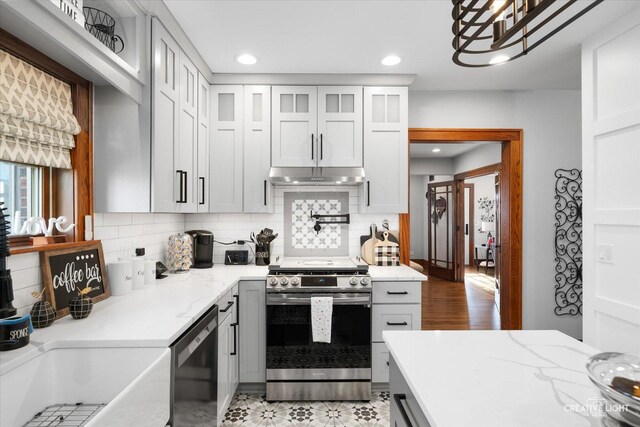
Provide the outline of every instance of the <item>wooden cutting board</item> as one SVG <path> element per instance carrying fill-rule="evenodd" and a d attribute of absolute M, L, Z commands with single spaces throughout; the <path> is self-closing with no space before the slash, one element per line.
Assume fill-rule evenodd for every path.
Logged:
<path fill-rule="evenodd" d="M 372 265 L 375 260 L 375 244 L 379 241 L 376 236 L 377 232 L 377 228 L 376 224 L 372 224 L 370 228 L 370 234 L 367 236 L 361 236 L 361 257 L 367 264 Z"/>
<path fill-rule="evenodd" d="M 375 245 L 376 246 L 386 246 L 395 247 L 399 246 L 399 244 L 390 240 L 391 235 L 389 231 L 384 231 L 382 240 L 378 240 Z"/>
<path fill-rule="evenodd" d="M 360 236 L 361 256 L 362 259 L 369 264 L 372 265 L 375 263 L 375 254 L 370 260 L 365 257 L 364 249 L 363 248 L 366 242 L 371 238 L 371 234 L 368 235 L 364 235 Z M 389 234 L 388 239 L 390 242 L 395 243 L 399 245 L 399 230 L 389 230 Z M 376 240 L 379 241 L 385 240 L 383 235 L 384 231 L 376 231 Z"/>

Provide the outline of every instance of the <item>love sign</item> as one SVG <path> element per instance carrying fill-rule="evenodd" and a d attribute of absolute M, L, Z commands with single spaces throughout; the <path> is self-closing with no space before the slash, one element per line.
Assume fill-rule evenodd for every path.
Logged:
<path fill-rule="evenodd" d="M 86 295 L 92 299 L 94 303 L 107 298 L 110 295 L 101 242 L 91 243 L 71 248 L 46 251 L 42 252 L 41 259 L 41 266 L 43 274 L 43 280 L 47 299 L 52 305 L 56 311 L 56 319 L 69 314 L 69 303 L 72 298 L 79 295 L 79 291 L 88 287 L 92 290 Z"/>

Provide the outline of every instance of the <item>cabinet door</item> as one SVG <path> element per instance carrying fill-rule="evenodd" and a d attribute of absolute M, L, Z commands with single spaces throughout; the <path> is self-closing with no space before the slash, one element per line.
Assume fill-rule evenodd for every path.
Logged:
<path fill-rule="evenodd" d="M 197 97 L 198 107 L 198 129 L 197 136 L 198 140 L 197 149 L 197 177 L 196 190 L 197 212 L 209 212 L 209 206 L 209 135 L 210 117 L 209 113 L 210 109 L 209 100 L 209 84 L 201 73 L 198 73 Z"/>
<path fill-rule="evenodd" d="M 319 151 L 318 166 L 346 167 L 353 167 L 362 166 L 363 162 L 362 95 L 363 91 L 362 87 L 338 86 L 340 87 L 318 87 L 318 117 Z"/>
<path fill-rule="evenodd" d="M 243 136 L 242 121 L 243 87 L 239 85 L 211 86 L 211 95 L 210 162 L 210 212 L 242 212 Z"/>
<path fill-rule="evenodd" d="M 239 298 L 238 285 L 236 285 L 233 290 L 233 296 L 235 303 L 232 309 L 230 331 L 230 365 L 229 369 L 230 381 L 230 388 L 229 392 L 232 398 L 239 383 L 239 356 L 240 352 L 239 333 L 239 329 L 240 321 L 239 316 L 240 312 L 239 305 Z"/>
<path fill-rule="evenodd" d="M 269 175 L 271 160 L 271 90 L 269 86 L 244 86 L 244 213 L 272 213 L 274 208 L 273 197 L 274 192 L 269 180 Z"/>
<path fill-rule="evenodd" d="M 265 280 L 261 281 L 244 281 L 239 283 L 240 298 L 239 302 L 240 324 L 240 382 L 247 383 L 264 383 L 266 379 L 266 331 L 265 320 L 266 316 L 265 309 Z"/>
<path fill-rule="evenodd" d="M 185 53 L 181 51 L 180 56 L 179 125 L 178 155 L 179 169 L 183 171 L 183 176 L 182 180 L 183 188 L 182 192 L 183 198 L 180 204 L 180 212 L 193 213 L 197 211 L 197 166 L 196 162 L 198 143 L 198 117 L 197 86 L 198 72 L 195 66 L 190 60 Z"/>
<path fill-rule="evenodd" d="M 408 211 L 408 91 L 406 87 L 395 87 L 389 88 L 367 87 L 364 91 L 364 163 L 366 182 L 360 187 L 360 195 L 361 211 L 365 213 L 404 213 Z"/>
<path fill-rule="evenodd" d="M 218 412 L 218 426 L 227 411 L 231 398 L 230 387 L 230 376 L 229 372 L 230 368 L 230 332 L 231 316 L 227 316 L 219 325 L 218 330 L 218 393 L 217 400 L 218 404 L 217 408 Z"/>
<path fill-rule="evenodd" d="M 317 87 L 297 86 L 272 86 L 272 167 L 312 167 L 317 165 L 318 158 L 317 121 Z"/>
<path fill-rule="evenodd" d="M 152 22 L 153 34 L 153 68 L 152 95 L 153 99 L 152 112 L 152 212 L 178 212 L 178 205 L 180 168 L 175 159 L 179 137 L 179 96 L 180 76 L 179 67 L 180 50 L 177 44 L 158 20 L 154 18 Z"/>

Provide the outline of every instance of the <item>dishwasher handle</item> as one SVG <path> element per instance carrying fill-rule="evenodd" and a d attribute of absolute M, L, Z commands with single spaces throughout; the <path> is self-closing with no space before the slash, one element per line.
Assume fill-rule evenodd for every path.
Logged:
<path fill-rule="evenodd" d="M 393 397 L 405 424 L 408 427 L 419 427 L 419 425 L 415 419 L 410 408 L 408 404 L 406 394 L 394 394 Z M 428 427 L 427 425 L 423 427 Z"/>
<path fill-rule="evenodd" d="M 217 316 L 205 326 L 177 355 L 177 367 L 180 367 L 197 349 L 207 338 L 211 334 L 216 331 L 218 325 Z"/>

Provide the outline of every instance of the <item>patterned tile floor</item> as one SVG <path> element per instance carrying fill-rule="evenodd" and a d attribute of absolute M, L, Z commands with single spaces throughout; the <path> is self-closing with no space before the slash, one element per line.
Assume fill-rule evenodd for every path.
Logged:
<path fill-rule="evenodd" d="M 390 423 L 389 392 L 373 392 L 371 401 L 305 402 L 265 402 L 265 395 L 251 394 L 236 394 L 233 399 L 223 421 L 223 426 L 287 426 L 294 425 L 319 426 L 325 427 L 329 426 L 388 427 Z"/>

